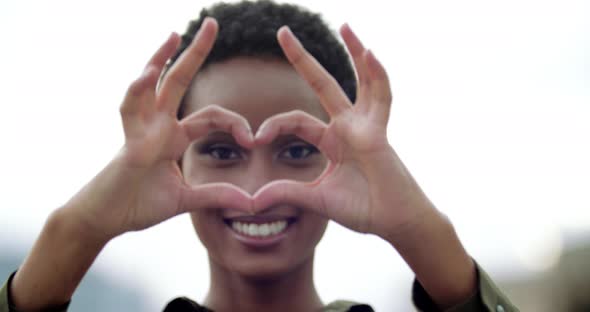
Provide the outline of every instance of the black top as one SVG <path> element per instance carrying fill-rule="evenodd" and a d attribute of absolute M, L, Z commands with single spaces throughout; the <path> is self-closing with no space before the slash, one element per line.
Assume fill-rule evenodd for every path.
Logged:
<path fill-rule="evenodd" d="M 186 297 L 178 297 L 167 304 L 163 311 L 164 312 L 215 312 L 200 305 L 194 301 Z M 371 306 L 365 304 L 361 304 L 349 301 L 339 300 L 329 304 L 322 309 L 323 312 L 374 312 Z"/>

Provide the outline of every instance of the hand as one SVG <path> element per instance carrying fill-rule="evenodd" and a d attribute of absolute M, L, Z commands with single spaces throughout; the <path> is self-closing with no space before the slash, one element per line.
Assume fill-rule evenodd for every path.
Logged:
<path fill-rule="evenodd" d="M 316 92 L 323 106 L 330 116 L 329 125 L 299 110 L 274 116 L 261 125 L 255 137 L 255 144 L 265 144 L 282 134 L 294 134 L 315 145 L 331 162 L 319 178 L 310 183 L 306 183 L 284 180 L 272 182 L 259 190 L 254 196 L 256 209 L 263 209 L 277 202 L 286 202 L 307 207 L 355 231 L 373 233 L 387 239 L 395 239 L 396 233 L 419 221 L 424 214 L 433 211 L 432 206 L 388 142 L 386 132 L 392 97 L 387 75 L 383 67 L 371 52 L 365 48 L 346 24 L 341 30 L 341 34 L 353 59 L 358 76 L 357 100 L 353 105 L 335 80 L 306 50 L 286 26 L 278 31 L 278 40 L 289 61 Z"/>
<path fill-rule="evenodd" d="M 392 99 L 388 78 L 384 69 L 372 53 L 364 48 L 360 41 L 346 25 L 341 28 L 341 34 L 352 57 L 358 76 L 357 101 L 353 106 L 338 84 L 304 48 L 286 26 L 279 30 L 278 39 L 285 54 L 291 63 L 316 92 L 323 106 L 330 116 L 329 125 L 303 112 L 295 111 L 274 116 L 265 121 L 259 128 L 255 138 L 255 144 L 264 144 L 280 134 L 294 134 L 314 145 L 330 160 L 329 165 L 316 180 L 306 183 L 285 180 L 275 181 L 261 188 L 254 196 L 254 210 L 261 210 L 280 202 L 308 208 L 353 230 L 376 234 L 390 243 L 406 261 L 424 288 L 441 309 L 452 307 L 470 298 L 477 291 L 477 276 L 474 263 L 464 249 L 450 223 L 430 202 L 387 141 L 386 130 Z"/>
<path fill-rule="evenodd" d="M 218 183 L 192 187 L 184 182 L 178 162 L 190 142 L 214 128 L 231 133 L 242 146 L 252 146 L 253 138 L 247 121 L 241 116 L 217 106 L 210 106 L 178 121 L 176 115 L 182 98 L 191 80 L 203 62 L 214 43 L 218 28 L 216 21 L 208 18 L 191 44 L 166 75 L 158 89 L 156 85 L 166 63 L 179 45 L 179 38 L 175 33 L 165 42 L 148 63 L 141 77 L 132 83 L 120 108 L 125 136 L 125 145 L 115 159 L 92 181 L 66 205 L 65 209 L 77 216 L 84 228 L 107 240 L 128 231 L 144 229 L 182 213 L 198 209 L 220 207 L 250 211 L 250 196 L 239 188 L 226 183 Z"/>

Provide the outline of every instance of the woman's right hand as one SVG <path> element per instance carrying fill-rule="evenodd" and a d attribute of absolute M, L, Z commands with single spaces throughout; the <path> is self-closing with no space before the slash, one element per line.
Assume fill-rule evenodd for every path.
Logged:
<path fill-rule="evenodd" d="M 69 201 L 50 215 L 33 247 L 14 277 L 10 286 L 12 303 L 21 311 L 36 311 L 61 305 L 68 301 L 98 254 L 108 241 L 125 232 L 144 229 L 182 213 L 199 209 L 224 207 L 252 211 L 250 195 L 231 184 L 208 184 L 192 187 L 185 183 L 178 164 L 180 158 L 191 141 L 215 129 L 232 133 L 238 143 L 248 148 L 252 146 L 253 138 L 247 122 L 243 117 L 213 105 L 194 113 L 178 122 L 176 115 L 181 100 L 193 77 L 202 64 L 214 43 L 218 27 L 214 19 L 206 19 L 194 40 L 167 73 L 159 86 L 158 80 L 167 61 L 175 51 L 179 43 L 179 35 L 173 34 L 152 57 L 140 78 L 132 83 L 121 106 L 121 113 L 125 135 L 125 143 L 122 149 L 106 167 Z"/>
<path fill-rule="evenodd" d="M 196 112 L 180 121 L 176 120 L 178 107 L 193 77 L 203 63 L 212 47 L 219 27 L 214 19 L 207 18 L 193 41 L 167 73 L 158 86 L 158 80 L 167 61 L 175 51 L 179 43 L 179 36 L 173 33 L 150 60 L 141 76 L 131 84 L 120 109 L 125 135 L 125 145 L 111 163 L 61 209 L 79 223 L 87 233 L 106 241 L 128 231 L 142 230 L 182 213 L 204 208 L 220 207 L 244 210 L 251 210 L 249 195 L 237 187 L 224 183 L 209 184 L 197 187 L 191 187 L 185 183 L 179 167 L 179 160 L 191 141 L 213 129 L 217 129 L 231 133 L 242 146 L 251 148 L 253 140 L 248 122 L 240 115 L 213 105 Z"/>

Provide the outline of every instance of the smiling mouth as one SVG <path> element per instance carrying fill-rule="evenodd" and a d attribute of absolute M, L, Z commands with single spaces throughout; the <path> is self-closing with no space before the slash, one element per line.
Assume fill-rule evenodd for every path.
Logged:
<path fill-rule="evenodd" d="M 266 239 L 278 236 L 286 232 L 290 225 L 294 223 L 297 220 L 294 218 L 288 218 L 270 221 L 248 220 L 243 220 L 227 219 L 223 221 L 230 227 L 232 231 L 242 236 L 259 239 Z"/>

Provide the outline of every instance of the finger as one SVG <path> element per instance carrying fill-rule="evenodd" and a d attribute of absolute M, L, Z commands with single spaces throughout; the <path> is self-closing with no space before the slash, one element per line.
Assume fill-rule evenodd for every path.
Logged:
<path fill-rule="evenodd" d="M 321 153 L 330 159 L 334 156 L 334 148 L 324 140 L 324 136 L 327 126 L 323 121 L 307 113 L 299 110 L 278 114 L 264 121 L 258 129 L 255 138 L 255 145 L 262 145 L 269 144 L 278 136 L 283 135 L 292 134 L 317 147 Z"/>
<path fill-rule="evenodd" d="M 244 117 L 232 111 L 226 109 L 217 105 L 211 105 L 195 112 L 183 119 L 180 123 L 191 141 L 203 136 L 212 130 L 221 130 L 228 133 L 231 133 L 238 143 L 242 146 L 248 148 L 252 148 L 254 139 L 249 123 Z"/>
<path fill-rule="evenodd" d="M 164 45 L 152 57 L 146 66 L 153 66 L 162 70 L 171 56 L 175 53 L 177 48 L 180 43 L 180 39 L 179 35 L 173 32 L 169 37 Z"/>
<path fill-rule="evenodd" d="M 367 88 L 368 90 L 368 82 L 369 84 L 367 69 L 364 57 L 364 54 L 366 50 L 361 41 L 352 30 L 348 24 L 344 24 L 340 30 L 341 35 L 350 54 L 352 58 L 358 78 L 357 90 L 357 94 L 359 99 L 365 99 Z M 364 100 L 359 102 L 364 103 Z"/>
<path fill-rule="evenodd" d="M 172 33 L 161 47 L 159 48 L 146 65 L 140 77 L 131 84 L 128 89 L 124 100 L 120 108 L 121 114 L 126 115 L 135 114 L 139 112 L 146 106 L 151 106 L 150 103 L 144 103 L 144 100 L 148 100 L 153 99 L 158 78 L 163 69 L 167 59 L 172 56 L 179 42 L 179 38 L 176 33 Z"/>
<path fill-rule="evenodd" d="M 279 29 L 277 36 L 280 45 L 289 61 L 300 75 L 305 79 L 319 97 L 323 106 L 332 118 L 348 108 L 352 105 L 346 95 L 337 82 L 317 61 L 312 55 L 308 53 L 300 42 L 286 25 Z"/>
<path fill-rule="evenodd" d="M 269 118 L 262 123 L 258 129 L 255 138 L 257 144 L 262 145 L 268 144 L 280 135 L 290 134 L 294 134 L 312 144 L 316 145 L 320 143 L 327 125 L 321 120 L 301 110 L 296 110 L 279 114 L 278 114 Z"/>
<path fill-rule="evenodd" d="M 288 180 L 276 180 L 264 186 L 253 195 L 253 211 L 256 213 L 264 210 L 279 204 L 286 204 L 295 206 L 315 212 L 322 216 L 327 217 L 325 205 L 319 190 L 315 188 L 313 183 L 305 183 Z"/>
<path fill-rule="evenodd" d="M 365 53 L 365 58 L 371 83 L 370 88 L 371 90 L 372 106 L 374 105 L 377 109 L 372 110 L 372 114 L 374 114 L 374 118 L 382 124 L 386 125 L 388 121 L 389 117 L 392 99 L 392 95 L 388 76 L 384 68 L 371 51 L 367 50 Z"/>
<path fill-rule="evenodd" d="M 164 78 L 160 90 L 158 102 L 159 109 L 167 110 L 174 116 L 176 116 L 179 105 L 194 76 L 205 60 L 214 44 L 218 29 L 218 25 L 215 19 L 208 17 L 203 21 L 200 29 L 191 43 L 168 72 Z"/>
<path fill-rule="evenodd" d="M 234 209 L 244 211 L 251 213 L 253 210 L 253 206 L 251 196 L 246 192 L 232 184 L 228 183 L 209 183 L 207 184 L 192 187 L 188 186 L 182 190 L 181 197 L 180 213 L 196 211 L 202 209 Z"/>

